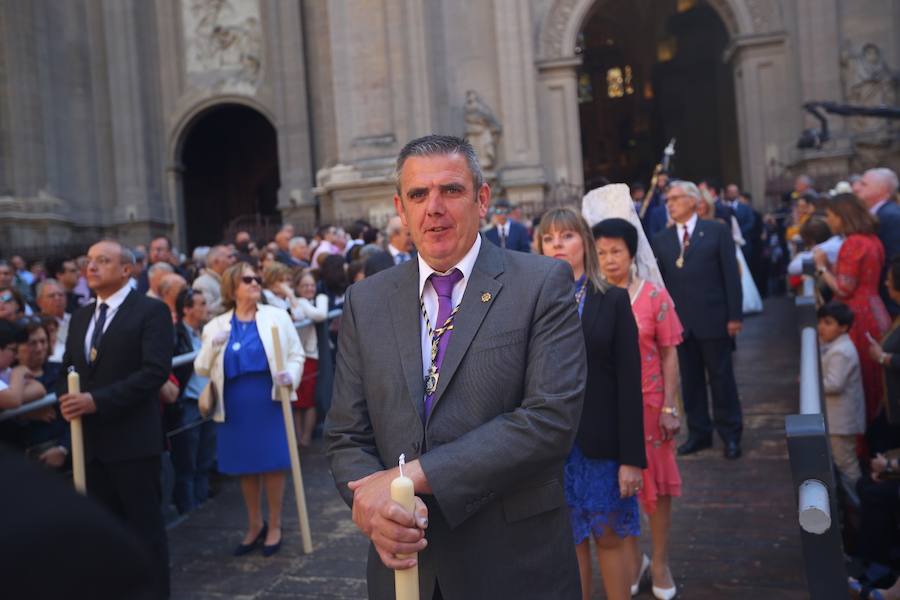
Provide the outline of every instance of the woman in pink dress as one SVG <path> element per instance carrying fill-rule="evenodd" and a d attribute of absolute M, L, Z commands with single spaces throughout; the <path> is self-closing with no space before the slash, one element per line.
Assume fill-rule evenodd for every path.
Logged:
<path fill-rule="evenodd" d="M 671 518 L 672 497 L 681 496 L 681 480 L 675 457 L 674 438 L 681 427 L 676 403 L 676 391 L 679 383 L 676 345 L 681 344 L 683 328 L 673 307 L 673 303 L 665 288 L 634 276 L 633 264 L 638 245 L 638 230 L 625 219 L 613 218 L 600 221 L 592 228 L 603 277 L 610 283 L 629 291 L 633 313 L 638 326 L 641 361 L 645 447 L 648 466 L 643 472 L 644 484 L 639 494 L 641 503 L 650 520 L 653 547 L 651 560 L 640 554 L 636 537 L 629 538 L 635 576 L 632 594 L 637 592 L 644 574 L 649 566 L 653 584 L 652 589 L 654 597 L 668 600 L 676 595 L 676 587 L 668 565 L 668 541 Z"/>
<path fill-rule="evenodd" d="M 829 266 L 827 258 L 821 250 L 816 251 L 814 258 L 818 273 L 835 294 L 835 299 L 847 304 L 855 316 L 849 334 L 859 356 L 866 406 L 866 423 L 871 424 L 881 409 L 883 393 L 882 368 L 869 354 L 869 348 L 873 340 L 880 340 L 890 326 L 890 317 L 879 294 L 879 285 L 885 258 L 884 248 L 876 233 L 877 221 L 853 194 L 841 194 L 827 200 L 826 206 L 826 220 L 833 233 L 846 237 L 835 264 Z"/>

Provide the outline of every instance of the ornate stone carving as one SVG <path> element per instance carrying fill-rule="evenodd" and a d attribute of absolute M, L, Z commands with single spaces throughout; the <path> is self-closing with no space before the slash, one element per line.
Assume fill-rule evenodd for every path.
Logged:
<path fill-rule="evenodd" d="M 490 108 L 486 105 L 475 91 L 469 90 L 466 95 L 466 100 L 464 108 L 465 112 L 466 133 L 465 137 L 475 150 L 482 168 L 486 170 L 491 170 L 495 167 L 497 147 L 501 130 L 500 125 Z"/>
<path fill-rule="evenodd" d="M 193 85 L 234 92 L 253 93 L 258 82 L 262 65 L 262 34 L 258 0 L 182 0 L 183 25 L 185 42 L 185 62 L 188 79 Z"/>
<path fill-rule="evenodd" d="M 563 48 L 565 33 L 575 7 L 585 0 L 555 0 L 544 20 L 541 32 L 539 55 L 541 59 L 554 59 L 572 56 L 575 48 Z"/>
<path fill-rule="evenodd" d="M 898 74 L 889 68 L 885 61 L 880 48 L 872 43 L 867 43 L 856 50 L 851 44 L 847 44 L 841 54 L 842 73 L 845 93 L 848 104 L 871 107 L 896 105 L 897 98 Z M 858 137 L 867 138 L 867 141 L 876 143 L 889 142 L 893 136 L 889 121 L 873 117 L 851 117 L 849 121 L 850 128 Z"/>

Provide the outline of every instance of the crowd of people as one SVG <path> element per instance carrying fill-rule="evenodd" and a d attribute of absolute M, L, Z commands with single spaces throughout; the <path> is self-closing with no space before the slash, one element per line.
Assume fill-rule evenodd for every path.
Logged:
<path fill-rule="evenodd" d="M 273 555 L 281 549 L 282 507 L 290 444 L 309 448 L 322 417 L 316 406 L 331 405 L 323 430 L 333 476 L 356 524 L 378 552 L 368 568 L 370 597 L 392 597 L 393 570 L 418 564 L 423 598 L 511 595 L 590 598 L 593 538 L 607 598 L 630 598 L 649 580 L 654 597 L 671 599 L 679 590 L 668 564 L 673 502 L 682 492 L 677 456 L 707 450 L 718 433 L 725 460 L 741 458 L 742 412 L 732 358 L 744 316 L 763 310 L 762 297 L 799 287 L 792 277 L 815 276 L 820 289 L 819 332 L 832 453 L 863 565 L 890 564 L 900 513 L 900 413 L 900 335 L 894 322 L 900 298 L 900 217 L 895 173 L 877 168 L 819 195 L 803 175 L 781 209 L 763 215 L 737 186 L 675 180 L 663 172 L 649 193 L 636 184 L 624 195 L 587 196 L 581 211 L 556 207 L 523 224 L 508 199 L 493 200 L 471 147 L 455 137 L 429 136 L 409 143 L 397 159 L 396 215 L 382 230 L 360 220 L 345 229 L 327 224 L 308 236 L 285 224 L 268 244 L 242 230 L 230 241 L 181 256 L 164 235 L 130 249 L 110 239 L 97 242 L 83 255 L 25 263 L 18 255 L 0 262 L 0 410 L 20 407 L 55 391 L 60 402 L 0 423 L 0 438 L 52 469 L 66 470 L 71 450 L 68 420 L 84 418 L 88 492 L 145 540 L 157 570 L 160 596 L 168 595 L 168 556 L 161 504 L 186 514 L 210 499 L 214 473 L 238 477 L 247 515 L 246 532 L 232 553 Z M 388 489 L 401 453 L 418 498 L 412 515 L 391 502 Z M 288 439 L 277 398 L 279 387 L 291 390 L 296 438 Z M 648 556 L 640 550 L 641 510 L 647 515 L 652 542 Z M 68 394 L 65 374 L 73 368 L 82 378 L 81 393 Z M 865 575 L 850 581 L 859 587 L 886 583 Z M 197 359 L 173 368 L 172 357 L 192 353 Z M 676 446 L 684 409 L 688 436 Z M 171 463 L 172 489 L 166 487 L 164 461 Z"/>

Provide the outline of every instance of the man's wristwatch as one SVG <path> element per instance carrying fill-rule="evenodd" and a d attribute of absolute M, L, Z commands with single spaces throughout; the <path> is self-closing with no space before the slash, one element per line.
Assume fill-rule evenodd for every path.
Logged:
<path fill-rule="evenodd" d="M 661 412 L 665 414 L 669 414 L 675 418 L 679 418 L 679 414 L 678 410 L 676 406 L 662 406 Z"/>

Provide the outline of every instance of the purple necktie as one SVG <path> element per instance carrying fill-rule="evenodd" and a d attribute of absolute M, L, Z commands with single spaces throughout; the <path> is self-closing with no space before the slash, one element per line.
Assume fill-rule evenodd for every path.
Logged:
<path fill-rule="evenodd" d="M 453 310 L 452 293 L 454 285 L 463 278 L 463 274 L 457 269 L 453 269 L 451 273 L 444 275 L 431 274 L 429 278 L 438 297 L 438 311 L 435 323 L 435 329 L 442 327 Z M 452 329 L 444 332 L 439 339 L 435 361 L 436 369 L 439 373 L 447 346 L 452 333 Z M 425 398 L 425 419 L 427 420 L 431 410 L 434 394 L 428 394 Z"/>

